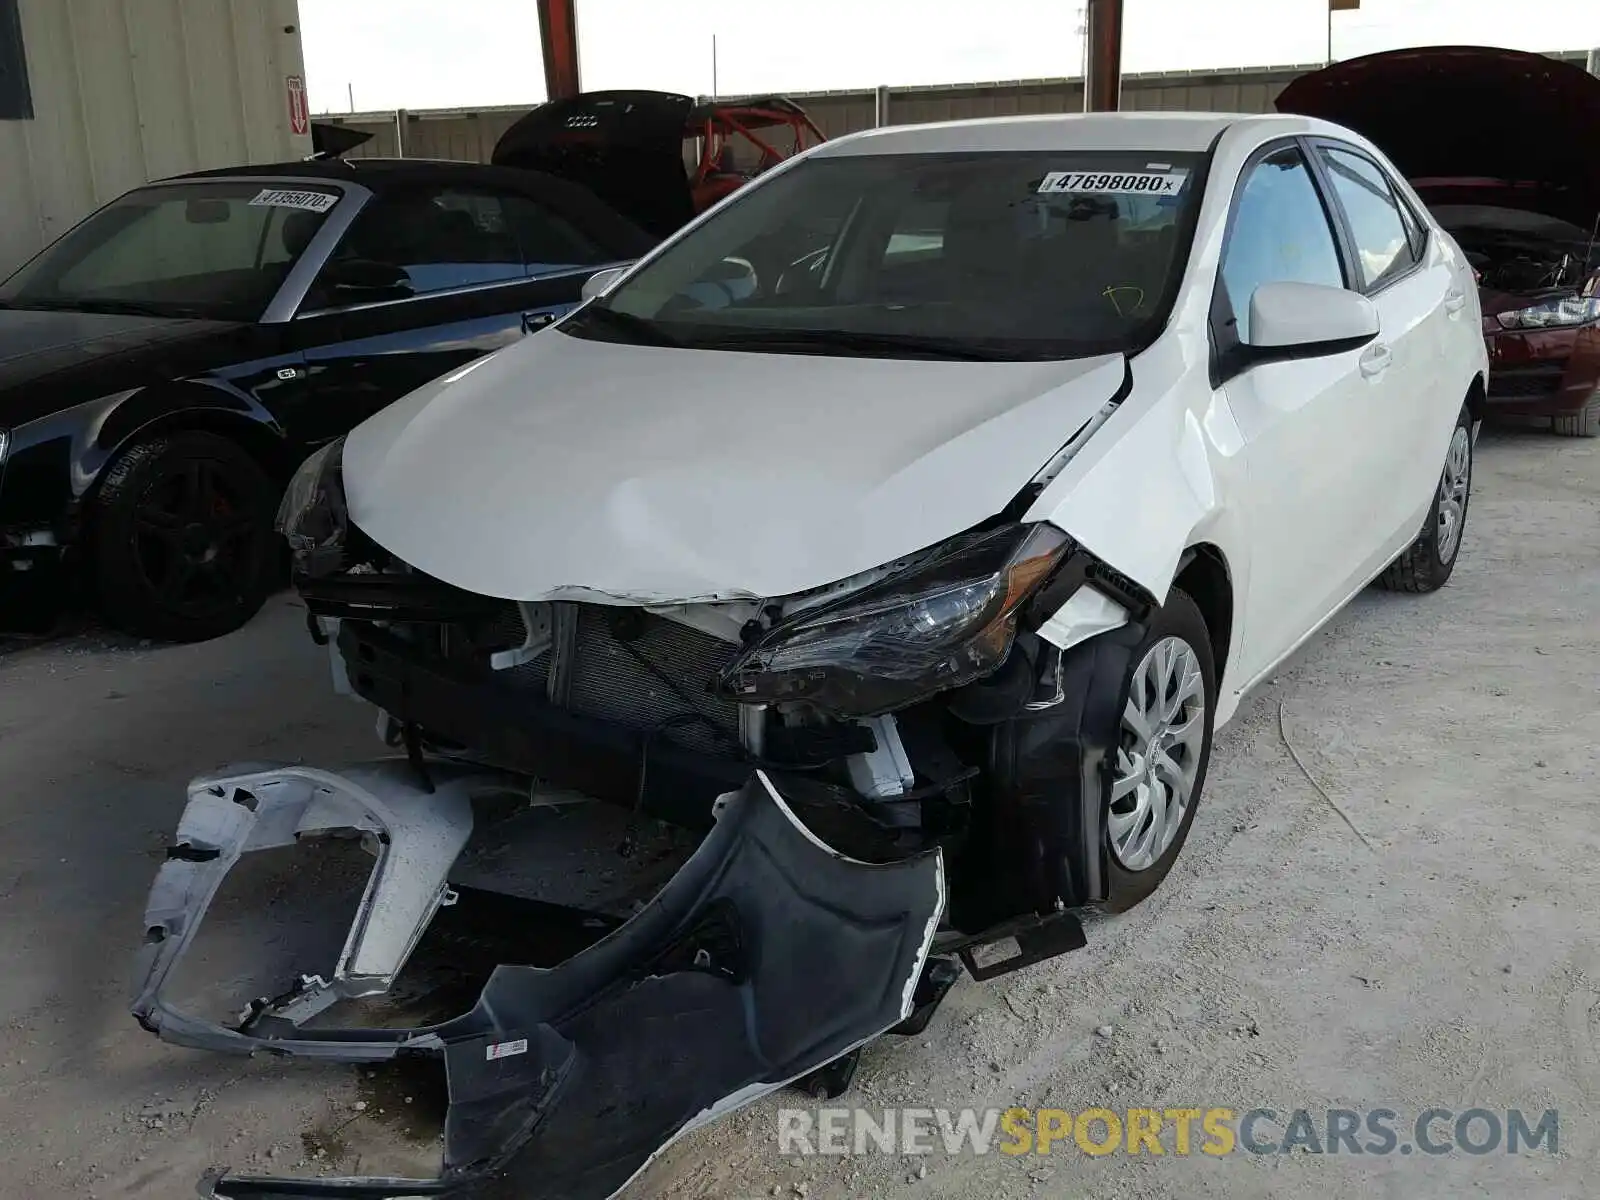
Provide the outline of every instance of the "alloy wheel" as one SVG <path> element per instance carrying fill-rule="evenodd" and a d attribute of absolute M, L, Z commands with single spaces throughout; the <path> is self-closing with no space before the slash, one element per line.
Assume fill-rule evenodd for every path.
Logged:
<path fill-rule="evenodd" d="M 1193 648 L 1180 637 L 1166 637 L 1152 645 L 1134 670 L 1123 714 L 1108 820 L 1109 845 L 1119 864 L 1128 871 L 1142 871 L 1156 863 L 1173 843 L 1193 801 L 1206 736 L 1206 696 L 1201 664 Z"/>
<path fill-rule="evenodd" d="M 251 589 L 260 562 L 263 531 L 244 494 L 228 482 L 222 463 L 198 458 L 179 460 L 150 483 L 138 503 L 133 524 L 134 560 L 145 585 L 167 611 L 185 618 L 201 617 L 237 603 Z"/>
<path fill-rule="evenodd" d="M 1452 562 L 1460 544 L 1464 523 L 1471 472 L 1471 444 L 1469 432 L 1464 426 L 1457 426 L 1452 437 L 1441 479 L 1437 512 L 1437 544 L 1439 561 L 1447 564 Z"/>

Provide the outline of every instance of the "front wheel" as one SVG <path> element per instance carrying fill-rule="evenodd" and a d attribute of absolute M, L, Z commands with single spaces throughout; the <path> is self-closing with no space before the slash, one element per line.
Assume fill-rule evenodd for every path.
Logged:
<path fill-rule="evenodd" d="M 1123 912 L 1148 897 L 1170 872 L 1192 828 L 1208 768 L 1216 706 L 1217 682 L 1208 630 L 1201 612 L 1189 596 L 1174 587 L 1164 605 L 1153 615 L 1123 690 L 1119 740 L 1104 821 L 1107 861 L 1107 909 Z"/>
<path fill-rule="evenodd" d="M 1472 417 L 1464 406 L 1452 434 L 1434 501 L 1423 529 L 1416 539 L 1378 578 L 1377 585 L 1386 590 L 1423 594 L 1437 591 L 1450 578 L 1461 547 L 1470 497 L 1473 463 Z"/>
<path fill-rule="evenodd" d="M 217 637 L 239 628 L 259 610 L 271 586 L 275 544 L 272 526 L 277 494 L 272 482 L 253 458 L 234 442 L 207 432 L 182 432 L 150 438 L 129 448 L 106 470 L 94 506 L 90 540 L 91 564 L 101 609 L 111 623 L 129 633 L 166 641 L 191 642 Z"/>

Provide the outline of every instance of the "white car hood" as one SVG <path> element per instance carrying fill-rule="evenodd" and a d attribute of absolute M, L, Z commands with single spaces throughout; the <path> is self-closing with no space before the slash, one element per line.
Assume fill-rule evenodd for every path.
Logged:
<path fill-rule="evenodd" d="M 343 474 L 351 518 L 368 536 L 415 567 L 462 589 L 510 600 L 566 599 L 648 604 L 781 596 L 832 583 L 927 547 L 1001 511 L 1065 442 L 1117 392 L 1125 376 L 1121 355 L 1047 363 L 978 363 L 707 351 L 614 344 L 551 330 L 483 359 L 404 398 L 352 431 L 344 451 Z"/>

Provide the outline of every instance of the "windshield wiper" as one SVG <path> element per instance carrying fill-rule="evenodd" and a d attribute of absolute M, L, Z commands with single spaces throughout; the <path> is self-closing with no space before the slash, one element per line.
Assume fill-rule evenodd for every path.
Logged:
<path fill-rule="evenodd" d="M 1011 356 L 986 349 L 958 339 L 937 337 L 829 329 L 736 331 L 696 340 L 693 345 L 706 348 L 823 351 L 831 350 L 910 357 L 920 357 L 959 361 L 1009 361 Z"/>
<path fill-rule="evenodd" d="M 637 343 L 661 346 L 680 347 L 683 343 L 663 330 L 654 322 L 592 302 L 581 310 L 573 323 L 580 326 L 587 322 L 604 326 L 612 332 L 624 335 Z"/>

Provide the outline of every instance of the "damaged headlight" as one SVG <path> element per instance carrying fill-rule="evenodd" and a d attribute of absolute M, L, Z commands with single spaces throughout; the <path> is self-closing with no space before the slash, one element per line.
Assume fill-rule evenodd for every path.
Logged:
<path fill-rule="evenodd" d="M 1600 298 L 1567 297 L 1549 301 L 1519 310 L 1497 314 L 1497 319 L 1502 327 L 1509 329 L 1571 328 L 1600 320 Z"/>
<path fill-rule="evenodd" d="M 342 454 L 346 438 L 340 437 L 309 456 L 291 480 L 278 511 L 276 527 L 286 538 L 293 552 L 295 569 L 313 578 L 326 575 L 342 567 L 348 532 L 348 519 L 342 477 Z"/>
<path fill-rule="evenodd" d="M 839 715 L 866 716 L 886 712 L 992 673 L 1006 659 L 1015 631 L 1016 611 L 1064 557 L 1071 543 L 1060 530 L 1044 524 L 1008 527 L 948 542 L 929 559 L 830 606 L 775 626 L 731 663 L 719 679 L 722 692 L 743 703 L 811 702 Z"/>

